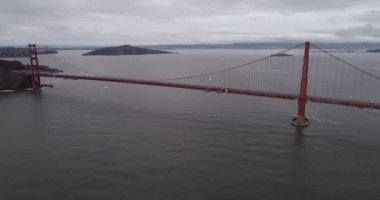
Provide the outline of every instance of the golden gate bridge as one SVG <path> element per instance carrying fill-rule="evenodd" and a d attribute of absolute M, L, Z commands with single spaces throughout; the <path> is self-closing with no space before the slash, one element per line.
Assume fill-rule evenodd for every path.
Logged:
<path fill-rule="evenodd" d="M 355 107 L 359 108 L 376 109 L 380 110 L 380 77 L 373 72 L 354 65 L 311 43 L 305 42 L 304 44 L 300 44 L 272 55 L 265 56 L 246 63 L 206 73 L 172 78 L 160 79 L 140 79 L 120 77 L 101 76 L 52 73 L 41 73 L 40 70 L 36 44 L 29 44 L 30 62 L 30 69 L 26 74 L 32 77 L 33 89 L 37 89 L 41 88 L 41 77 L 112 82 L 156 86 L 186 89 L 206 91 L 227 94 L 248 95 L 262 97 L 292 100 L 298 100 L 298 110 L 297 117 L 293 118 L 291 122 L 293 125 L 301 127 L 310 125 L 310 123 L 306 116 L 306 103 L 311 102 Z M 294 56 L 287 53 L 294 53 Z"/>

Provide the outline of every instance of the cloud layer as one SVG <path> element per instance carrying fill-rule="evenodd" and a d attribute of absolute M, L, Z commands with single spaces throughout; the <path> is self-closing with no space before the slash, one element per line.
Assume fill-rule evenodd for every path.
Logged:
<path fill-rule="evenodd" d="M 367 41 L 380 42 L 380 1 L 376 0 L 323 0 L 315 1 L 293 0 L 217 0 L 213 1 L 197 0 L 69 0 L 62 1 L 54 0 L 2 0 L 0 11 L 0 45 L 24 44 L 30 42 L 36 42 L 41 44 L 80 45 L 133 44 L 155 44 L 202 43 L 219 43 L 261 41 L 301 41 L 306 40 L 330 42 L 361 41 Z"/>

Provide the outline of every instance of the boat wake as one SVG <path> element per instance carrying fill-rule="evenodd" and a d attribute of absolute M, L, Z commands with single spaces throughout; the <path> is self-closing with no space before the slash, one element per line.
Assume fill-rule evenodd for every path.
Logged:
<path fill-rule="evenodd" d="M 16 92 L 16 90 L 1 90 L 0 93 L 9 93 Z"/>
<path fill-rule="evenodd" d="M 307 117 L 311 120 L 316 121 L 320 123 L 327 123 L 336 125 L 338 124 L 342 124 L 342 122 L 337 121 L 324 117 L 318 116 L 318 113 L 316 113 L 311 110 L 310 110 L 308 115 Z"/>

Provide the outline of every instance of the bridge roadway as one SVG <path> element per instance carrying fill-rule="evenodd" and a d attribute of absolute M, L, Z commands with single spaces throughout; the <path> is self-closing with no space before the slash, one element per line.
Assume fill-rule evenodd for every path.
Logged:
<path fill-rule="evenodd" d="M 41 73 L 40 76 L 43 77 L 57 78 L 77 80 L 88 80 L 97 81 L 112 82 L 134 84 L 156 86 L 187 89 L 207 91 L 211 92 L 224 93 L 265 97 L 282 99 L 293 100 L 297 100 L 300 96 L 289 94 L 260 91 L 239 89 L 223 87 L 209 86 L 197 85 L 191 84 L 175 83 L 159 81 L 151 80 L 130 79 L 126 78 L 100 77 L 91 76 L 73 75 L 61 74 Z M 367 102 L 361 101 L 343 100 L 330 98 L 307 96 L 307 100 L 311 102 L 328 104 L 348 106 L 360 108 L 376 109 L 380 110 L 380 103 Z"/>

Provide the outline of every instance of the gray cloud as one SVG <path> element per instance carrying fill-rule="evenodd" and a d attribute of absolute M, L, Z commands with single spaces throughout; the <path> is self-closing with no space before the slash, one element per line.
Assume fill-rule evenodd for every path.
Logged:
<path fill-rule="evenodd" d="M 44 16 L 54 14 L 91 13 L 105 13 L 144 17 L 154 17 L 161 16 L 166 17 L 199 15 L 200 14 L 208 15 L 221 14 L 244 14 L 247 12 L 272 11 L 286 13 L 321 11 L 338 9 L 340 10 L 356 6 L 359 7 L 365 5 L 380 5 L 377 0 L 363 0 L 359 1 L 355 0 L 328 0 L 310 1 L 306 2 L 303 0 L 284 0 L 280 1 L 276 0 L 217 0 L 213 1 L 197 0 L 112 0 L 105 1 L 99 0 L 67 0 L 63 1 L 51 0 L 3 0 L 2 5 L 0 8 L 1 13 L 12 13 L 33 16 Z"/>
<path fill-rule="evenodd" d="M 378 10 L 370 10 L 358 15 L 354 16 L 354 19 L 360 21 L 362 21 L 368 23 L 373 23 L 380 24 L 380 9 Z"/>
<path fill-rule="evenodd" d="M 336 35 L 339 36 L 347 37 L 351 38 L 362 37 L 370 39 L 380 39 L 380 27 L 377 27 L 371 24 L 366 24 L 362 26 L 355 26 L 343 29 L 340 29 L 336 31 Z"/>
<path fill-rule="evenodd" d="M 377 24 L 379 20 L 380 1 L 376 0 L 321 0 L 317 1 L 291 0 L 213 0 L 209 1 L 203 0 L 93 0 L 2 0 L 0 8 L 0 45 L 22 43 L 26 41 L 35 41 L 41 43 L 63 44 L 71 43 L 92 44 L 125 43 L 138 44 L 211 42 L 246 41 L 278 40 L 278 38 L 289 39 L 301 38 L 323 40 L 343 40 L 351 38 L 369 37 L 373 39 L 378 38 L 374 32 L 377 27 L 364 26 L 360 37 L 353 36 L 359 34 L 359 30 L 365 23 Z M 371 31 L 368 36 L 363 36 L 366 31 Z"/>

